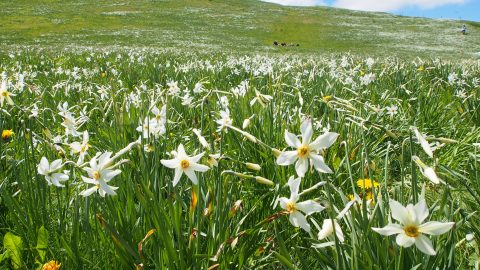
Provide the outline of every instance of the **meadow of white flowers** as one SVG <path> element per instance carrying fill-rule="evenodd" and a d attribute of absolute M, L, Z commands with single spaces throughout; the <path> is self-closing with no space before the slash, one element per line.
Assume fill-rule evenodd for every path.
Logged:
<path fill-rule="evenodd" d="M 0 267 L 19 269 L 65 269 L 282 269 L 478 269 L 480 262 L 477 238 L 480 232 L 480 220 L 477 214 L 480 197 L 480 61 L 453 63 L 436 60 L 375 59 L 352 56 L 207 55 L 174 50 L 127 49 L 97 50 L 81 48 L 62 51 L 20 49 L 0 55 L 0 132 L 0 236 L 4 239 L 0 252 Z"/>

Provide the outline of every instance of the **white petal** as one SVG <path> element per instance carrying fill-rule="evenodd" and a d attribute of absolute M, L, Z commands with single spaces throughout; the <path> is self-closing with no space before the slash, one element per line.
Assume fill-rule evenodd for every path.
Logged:
<path fill-rule="evenodd" d="M 108 166 L 111 162 L 111 160 L 110 158 L 112 154 L 112 152 L 106 152 L 101 155 L 100 156 L 98 162 L 98 167 L 103 169 L 104 168 Z"/>
<path fill-rule="evenodd" d="M 295 211 L 290 214 L 289 219 L 292 225 L 296 227 L 300 227 L 305 230 L 305 231 L 310 232 L 310 226 L 307 221 L 304 215 L 298 211 Z"/>
<path fill-rule="evenodd" d="M 297 137 L 293 134 L 285 130 L 285 134 L 284 136 L 286 141 L 289 146 L 293 147 L 298 148 L 301 144 Z"/>
<path fill-rule="evenodd" d="M 294 178 L 294 176 L 291 176 L 288 181 L 288 185 L 290 189 L 291 196 L 290 196 L 295 202 L 298 196 L 300 183 L 301 183 L 301 178 Z"/>
<path fill-rule="evenodd" d="M 336 220 L 335 221 L 335 233 L 338 238 L 340 242 L 344 242 L 344 237 L 343 232 L 340 226 Z"/>
<path fill-rule="evenodd" d="M 450 230 L 454 226 L 455 222 L 451 222 L 443 223 L 434 221 L 430 221 L 419 226 L 419 231 L 426 234 L 433 235 L 439 235 L 445 233 Z"/>
<path fill-rule="evenodd" d="M 293 164 L 296 160 L 298 158 L 297 155 L 297 151 L 285 151 L 287 152 L 282 152 L 277 159 L 277 164 L 280 165 L 284 166 Z"/>
<path fill-rule="evenodd" d="M 318 239 L 321 240 L 325 239 L 333 233 L 333 223 L 331 219 L 324 219 L 322 226 L 322 228 L 319 232 L 318 235 Z"/>
<path fill-rule="evenodd" d="M 108 182 L 110 180 L 117 175 L 121 173 L 121 170 L 115 170 L 113 171 L 109 170 L 105 170 L 105 172 L 102 172 L 101 177 L 102 175 L 103 179 Z"/>
<path fill-rule="evenodd" d="M 397 224 L 388 224 L 388 225 L 382 228 L 372 228 L 374 231 L 382 235 L 389 236 L 394 234 L 398 234 L 403 232 L 403 228 L 401 225 Z"/>
<path fill-rule="evenodd" d="M 51 176 L 54 178 L 58 180 L 59 181 L 67 181 L 69 178 L 69 176 L 65 174 L 61 173 L 55 173 Z"/>
<path fill-rule="evenodd" d="M 325 164 L 324 159 L 322 156 L 314 154 L 310 154 L 309 156 L 311 159 L 313 163 L 316 170 L 323 173 L 333 173 L 333 171 Z"/>
<path fill-rule="evenodd" d="M 302 144 L 309 145 L 311 140 L 312 134 L 313 136 L 313 131 L 312 124 L 310 119 L 307 119 L 303 121 L 300 128 L 301 129 L 302 139 Z"/>
<path fill-rule="evenodd" d="M 324 209 L 324 207 L 318 203 L 312 200 L 306 200 L 308 201 L 301 202 L 296 204 L 296 208 L 301 211 L 307 216 L 313 213 L 320 212 Z"/>
<path fill-rule="evenodd" d="M 190 160 L 196 163 L 197 162 L 203 157 L 204 153 L 203 151 L 202 153 L 201 153 L 190 158 Z"/>
<path fill-rule="evenodd" d="M 71 149 L 76 153 L 80 152 L 81 150 L 82 145 L 78 142 L 74 142 L 70 144 Z"/>
<path fill-rule="evenodd" d="M 323 134 L 316 139 L 309 145 L 312 150 L 316 150 L 329 147 L 335 142 L 339 135 L 338 133 L 331 132 L 327 132 Z"/>
<path fill-rule="evenodd" d="M 430 167 L 426 167 L 422 172 L 425 177 L 435 184 L 439 184 L 440 182 L 440 180 L 434 170 Z"/>
<path fill-rule="evenodd" d="M 433 158 L 433 152 L 429 144 L 426 140 L 418 130 L 416 127 L 412 127 L 413 130 L 417 138 L 426 154 L 431 158 Z"/>
<path fill-rule="evenodd" d="M 308 171 L 308 159 L 304 158 L 299 158 L 301 159 L 298 159 L 295 165 L 295 169 L 299 177 L 304 177 L 306 172 Z"/>
<path fill-rule="evenodd" d="M 87 144 L 89 140 L 89 135 L 87 130 L 85 130 L 83 134 L 83 144 Z"/>
<path fill-rule="evenodd" d="M 183 144 L 180 144 L 177 150 L 178 154 L 178 157 L 182 157 L 182 158 L 187 156 L 187 155 L 184 148 Z"/>
<path fill-rule="evenodd" d="M 97 185 L 98 183 L 99 182 L 91 178 L 86 178 L 88 177 L 81 176 L 82 180 L 86 183 Z"/>
<path fill-rule="evenodd" d="M 389 203 L 391 211 L 392 211 L 392 218 L 393 218 L 403 224 L 408 224 L 411 220 L 410 215 L 405 207 L 398 202 L 394 200 L 390 200 L 390 203 Z"/>
<path fill-rule="evenodd" d="M 429 212 L 428 208 L 424 199 L 421 199 L 414 207 L 415 215 L 417 219 L 418 224 L 420 224 L 428 217 L 429 213 Z"/>
<path fill-rule="evenodd" d="M 179 181 L 183 173 L 183 170 L 179 168 L 176 168 L 175 171 L 175 173 L 173 181 L 173 187 L 175 187 Z"/>
<path fill-rule="evenodd" d="M 152 108 L 151 112 L 155 115 L 159 115 L 160 113 L 160 111 L 156 105 Z"/>
<path fill-rule="evenodd" d="M 54 171 L 60 169 L 62 166 L 62 160 L 60 159 L 58 159 L 54 161 L 50 164 L 50 171 Z"/>
<path fill-rule="evenodd" d="M 399 234 L 398 234 L 396 238 L 396 242 L 399 246 L 406 247 L 406 248 L 412 246 L 415 242 L 415 238 L 409 237 L 405 234 L 403 232 Z"/>
<path fill-rule="evenodd" d="M 57 178 L 54 173 L 50 179 L 52 184 L 55 186 L 59 187 L 63 187 L 65 186 L 60 183 L 60 180 L 57 175 Z"/>
<path fill-rule="evenodd" d="M 164 166 L 172 169 L 177 168 L 180 166 L 180 162 L 176 157 L 175 159 L 167 160 L 162 159 L 161 161 L 160 161 L 163 166 L 164 164 Z"/>
<path fill-rule="evenodd" d="M 289 202 L 289 199 L 284 197 L 279 198 L 278 200 L 280 203 L 281 208 L 285 210 L 288 208 L 286 207 L 288 202 Z"/>
<path fill-rule="evenodd" d="M 76 164 L 79 165 L 83 164 L 84 163 L 85 153 L 86 152 L 80 152 L 79 157 L 79 159 L 78 159 Z"/>
<path fill-rule="evenodd" d="M 418 249 L 424 253 L 431 256 L 436 255 L 436 253 L 429 238 L 423 235 L 421 235 L 415 239 L 415 244 Z"/>
<path fill-rule="evenodd" d="M 96 192 L 98 188 L 95 186 L 92 187 L 81 192 L 80 195 L 81 195 L 85 197 L 89 196 L 95 192 Z"/>
<path fill-rule="evenodd" d="M 191 163 L 190 166 L 190 168 L 194 170 L 194 171 L 205 172 L 209 170 L 209 167 L 205 165 L 196 163 Z"/>
<path fill-rule="evenodd" d="M 97 160 L 99 153 L 97 153 L 89 162 L 90 168 L 97 168 Z M 85 169 L 86 171 L 86 168 Z"/>
<path fill-rule="evenodd" d="M 46 157 L 42 157 L 38 166 L 37 170 L 39 174 L 43 175 L 48 174 L 49 164 L 48 159 L 47 161 Z"/>
<path fill-rule="evenodd" d="M 99 181 L 99 183 L 101 190 L 106 191 L 104 192 L 110 195 L 116 195 L 115 191 L 114 190 L 118 188 L 116 187 L 110 186 L 103 181 Z"/>
<path fill-rule="evenodd" d="M 192 182 L 195 186 L 196 185 L 198 184 L 198 180 L 194 170 L 190 168 L 187 169 L 183 171 Z"/>

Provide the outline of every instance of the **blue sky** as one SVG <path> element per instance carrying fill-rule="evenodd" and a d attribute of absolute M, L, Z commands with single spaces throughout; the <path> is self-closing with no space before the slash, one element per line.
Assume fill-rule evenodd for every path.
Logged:
<path fill-rule="evenodd" d="M 305 6 L 312 6 L 317 5 L 338 7 L 358 10 L 377 11 L 381 11 L 408 16 L 416 16 L 436 18 L 461 19 L 475 21 L 480 21 L 480 0 L 263 0 L 268 2 L 272 2 L 284 5 Z"/>

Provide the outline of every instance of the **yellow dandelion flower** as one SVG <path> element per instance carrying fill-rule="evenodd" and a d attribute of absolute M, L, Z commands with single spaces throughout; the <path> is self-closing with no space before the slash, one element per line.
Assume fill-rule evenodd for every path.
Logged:
<path fill-rule="evenodd" d="M 9 141 L 14 134 L 15 133 L 11 130 L 3 130 L 2 133 L 1 137 L 3 141 Z"/>
<path fill-rule="evenodd" d="M 375 187 L 375 188 L 379 186 L 379 183 L 371 179 L 367 178 L 365 179 L 359 179 L 357 182 L 357 186 L 363 189 L 367 189 L 368 190 L 373 188 L 371 187 Z"/>
<path fill-rule="evenodd" d="M 62 264 L 58 262 L 59 261 L 52 260 L 46 263 L 42 266 L 42 270 L 56 270 L 60 269 L 61 265 Z"/>

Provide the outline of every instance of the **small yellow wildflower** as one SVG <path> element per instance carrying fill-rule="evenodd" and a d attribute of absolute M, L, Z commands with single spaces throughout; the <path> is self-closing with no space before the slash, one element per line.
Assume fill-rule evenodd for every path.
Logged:
<path fill-rule="evenodd" d="M 3 130 L 2 133 L 1 137 L 3 141 L 7 141 L 8 142 L 14 134 L 15 133 L 11 130 Z"/>
<path fill-rule="evenodd" d="M 371 179 L 367 178 L 365 179 L 359 179 L 357 182 L 357 186 L 363 189 L 367 189 L 368 190 L 373 188 L 371 187 L 375 187 L 375 188 L 379 186 L 379 183 Z"/>
<path fill-rule="evenodd" d="M 365 193 L 365 199 L 366 201 L 370 201 L 371 199 L 371 204 L 374 204 L 375 200 L 373 193 L 370 191 L 369 191 Z"/>
<path fill-rule="evenodd" d="M 326 95 L 328 96 L 325 96 L 322 98 L 324 102 L 327 102 L 331 100 L 332 98 L 332 96 L 330 95 Z"/>
<path fill-rule="evenodd" d="M 61 265 L 62 264 L 58 262 L 59 261 L 52 260 L 46 263 L 42 266 L 42 270 L 56 270 L 60 269 Z"/>

